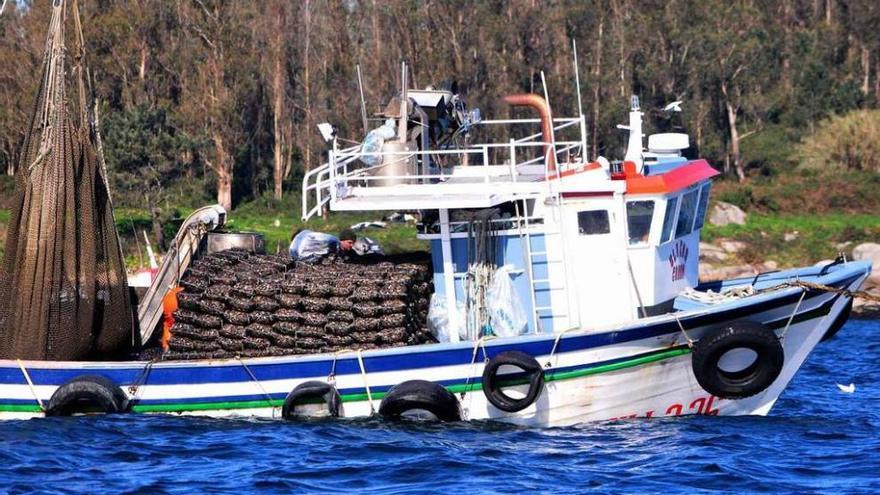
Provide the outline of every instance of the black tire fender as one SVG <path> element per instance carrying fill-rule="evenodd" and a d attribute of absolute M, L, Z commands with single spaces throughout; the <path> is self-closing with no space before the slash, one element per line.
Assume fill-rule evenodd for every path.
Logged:
<path fill-rule="evenodd" d="M 765 390 L 774 382 L 781 372 L 784 364 L 784 350 L 776 334 L 763 324 L 749 321 L 736 321 L 711 330 L 694 345 L 692 351 L 692 370 L 700 386 L 712 395 L 726 399 L 741 399 L 755 395 Z M 748 349 L 756 353 L 756 357 L 753 363 L 741 370 L 735 371 L 724 371 L 719 366 L 720 360 L 726 353 L 735 349 Z"/>
<path fill-rule="evenodd" d="M 534 403 L 543 389 L 544 385 L 544 370 L 535 358 L 520 351 L 503 351 L 491 359 L 485 366 L 482 377 L 482 383 L 483 391 L 488 401 L 497 408 L 506 412 L 517 412 L 524 409 Z M 502 392 L 498 373 L 499 369 L 504 365 L 516 367 L 523 370 L 528 376 L 529 388 L 527 393 L 523 398 L 513 399 Z"/>
<path fill-rule="evenodd" d="M 299 417 L 295 412 L 295 407 L 300 404 L 306 401 L 319 399 L 323 401 L 327 407 L 330 417 L 339 417 L 340 412 L 341 398 L 335 386 L 325 382 L 317 381 L 307 381 L 296 386 L 287 396 L 282 407 L 282 417 L 286 419 L 295 419 Z"/>
<path fill-rule="evenodd" d="M 840 330 L 849 318 L 853 308 L 853 300 L 851 297 L 849 300 L 830 326 L 821 339 L 822 343 L 834 337 Z"/>
<path fill-rule="evenodd" d="M 406 412 L 416 410 L 422 410 L 430 412 L 441 422 L 456 422 L 462 419 L 459 401 L 452 393 L 439 384 L 423 380 L 410 380 L 401 383 L 391 388 L 381 402 L 379 412 L 382 416 L 391 419 L 398 419 Z"/>
<path fill-rule="evenodd" d="M 46 416 L 69 416 L 79 413 L 92 413 L 115 414 L 128 412 L 129 406 L 129 401 L 124 391 L 113 381 L 106 377 L 99 375 L 80 375 L 64 383 L 54 392 L 49 401 L 46 411 Z"/>

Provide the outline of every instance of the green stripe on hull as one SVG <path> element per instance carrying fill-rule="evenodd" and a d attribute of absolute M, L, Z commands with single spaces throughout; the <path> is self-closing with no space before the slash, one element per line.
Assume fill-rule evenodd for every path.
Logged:
<path fill-rule="evenodd" d="M 562 381 L 598 374 L 606 373 L 643 365 L 677 357 L 691 352 L 687 345 L 654 352 L 632 359 L 610 364 L 559 372 L 545 371 L 545 382 Z M 192 403 L 143 405 L 136 405 L 132 407 L 132 412 L 139 413 L 160 413 L 219 410 L 251 409 L 258 408 L 279 407 L 283 405 L 284 400 L 264 400 Z M 453 393 L 472 392 L 482 390 L 482 383 L 453 384 L 445 388 Z M 40 406 L 35 405 L 0 405 L 0 412 L 41 412 Z M 342 402 L 356 402 L 369 400 L 366 393 L 341 394 Z M 513 386 L 529 383 L 524 379 L 502 381 L 501 386 Z M 372 394 L 372 400 L 380 400 L 386 396 L 387 392 L 376 392 Z"/>

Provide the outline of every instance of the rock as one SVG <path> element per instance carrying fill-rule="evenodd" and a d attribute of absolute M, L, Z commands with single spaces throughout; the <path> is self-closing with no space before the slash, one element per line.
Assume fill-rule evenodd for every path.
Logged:
<path fill-rule="evenodd" d="M 860 298 L 855 298 L 853 305 L 852 317 L 857 318 L 862 318 L 866 319 L 871 318 L 880 318 L 880 303 Z M 880 290 L 872 291 L 871 294 L 880 297 Z"/>
<path fill-rule="evenodd" d="M 835 249 L 839 250 L 837 251 L 842 251 L 848 247 L 852 244 L 852 241 L 848 241 L 844 242 L 835 244 Z"/>
<path fill-rule="evenodd" d="M 709 263 L 722 263 L 727 260 L 728 256 L 722 248 L 708 243 L 700 242 L 699 246 L 700 252 L 700 260 Z"/>
<path fill-rule="evenodd" d="M 864 243 L 856 246 L 852 252 L 852 258 L 855 260 L 870 260 L 873 264 L 874 270 L 877 270 L 880 265 L 880 244 L 874 243 Z"/>
<path fill-rule="evenodd" d="M 776 261 L 772 260 L 766 260 L 762 265 L 762 271 L 773 271 L 778 270 L 779 266 L 779 265 Z"/>
<path fill-rule="evenodd" d="M 738 265 L 714 268 L 707 264 L 702 263 L 699 265 L 700 271 L 700 278 L 701 282 L 716 280 L 724 280 L 754 276 L 760 272 L 754 266 L 748 265 Z"/>
<path fill-rule="evenodd" d="M 727 225 L 732 223 L 742 225 L 746 223 L 747 214 L 738 207 L 729 203 L 718 201 L 710 213 L 709 222 L 714 225 L 722 226 Z"/>
<path fill-rule="evenodd" d="M 799 233 L 798 231 L 794 231 L 789 233 L 788 232 L 784 234 L 783 239 L 786 242 L 791 242 L 799 238 Z"/>
<path fill-rule="evenodd" d="M 866 260 L 872 262 L 872 271 L 868 279 L 865 283 L 866 286 L 880 286 L 880 244 L 874 243 L 864 243 L 856 246 L 852 252 L 852 258 L 855 260 Z"/>
<path fill-rule="evenodd" d="M 720 247 L 725 251 L 729 253 L 736 253 L 742 250 L 747 247 L 747 243 L 740 241 L 724 240 L 720 242 Z"/>

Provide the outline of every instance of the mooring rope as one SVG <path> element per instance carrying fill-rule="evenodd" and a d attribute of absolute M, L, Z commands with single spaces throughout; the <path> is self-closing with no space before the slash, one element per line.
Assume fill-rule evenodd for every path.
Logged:
<path fill-rule="evenodd" d="M 42 411 L 47 411 L 42 401 L 37 394 L 33 383 L 21 359 L 16 359 L 20 369 L 29 387 L 31 392 L 39 406 Z"/>
<path fill-rule="evenodd" d="M 157 361 L 155 358 L 147 362 L 145 366 L 142 370 L 140 374 L 132 384 L 128 388 L 129 393 L 132 399 L 140 399 L 137 396 L 140 390 L 140 387 L 145 384 L 147 380 L 152 369 L 153 364 Z"/>
<path fill-rule="evenodd" d="M 693 348 L 694 344 L 694 340 L 690 338 L 687 334 L 685 329 L 677 313 L 672 313 L 680 329 L 682 334 L 686 340 L 689 348 Z"/>
<path fill-rule="evenodd" d="M 470 371 L 467 376 L 464 388 L 460 394 L 460 398 L 464 399 L 466 393 L 469 387 L 471 379 L 476 370 L 476 358 L 479 347 L 483 349 L 484 363 L 488 362 L 489 358 L 485 348 L 485 337 L 481 337 L 475 341 L 472 354 L 471 367 Z"/>
<path fill-rule="evenodd" d="M 274 417 L 277 407 L 273 405 L 271 396 L 256 377 L 255 375 L 238 355 L 234 358 L 237 359 L 253 381 L 261 391 L 265 397 L 268 405 L 272 410 L 272 416 Z"/>
<path fill-rule="evenodd" d="M 880 302 L 880 296 L 868 292 L 864 290 L 851 291 L 847 289 L 831 287 L 831 286 L 799 280 L 792 282 L 788 282 L 780 284 L 771 288 L 772 290 L 790 287 L 798 287 L 806 289 L 815 290 L 839 294 L 852 298 L 857 298 L 875 302 Z"/>
<path fill-rule="evenodd" d="M 365 388 L 368 401 L 370 406 L 371 414 L 375 414 L 376 410 L 375 409 L 373 400 L 364 364 L 362 357 L 362 350 L 358 349 L 356 353 L 361 373 Z"/>
<path fill-rule="evenodd" d="M 784 340 L 785 336 L 791 325 L 805 297 L 807 290 L 803 290 L 800 297 L 798 302 L 795 307 L 786 324 L 783 330 L 780 334 L 779 339 L 780 341 Z"/>
<path fill-rule="evenodd" d="M 554 341 L 553 347 L 551 348 L 551 352 L 546 363 L 544 369 L 552 367 L 552 360 L 555 355 L 556 351 L 557 351 L 562 338 L 568 331 L 577 330 L 573 327 L 564 330 L 557 335 Z"/>

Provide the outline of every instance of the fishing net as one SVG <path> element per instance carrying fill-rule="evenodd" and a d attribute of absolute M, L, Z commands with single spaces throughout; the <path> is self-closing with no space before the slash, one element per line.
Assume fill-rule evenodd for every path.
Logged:
<path fill-rule="evenodd" d="M 65 39 L 65 5 L 59 0 L 54 4 L 45 49 L 41 79 L 16 178 L 15 194 L 0 281 L 0 358 L 67 360 L 119 352 L 132 345 L 137 335 L 120 246 L 116 231 L 97 126 L 87 100 L 81 31 L 75 3 L 72 10 L 77 36 L 70 70 Z"/>

